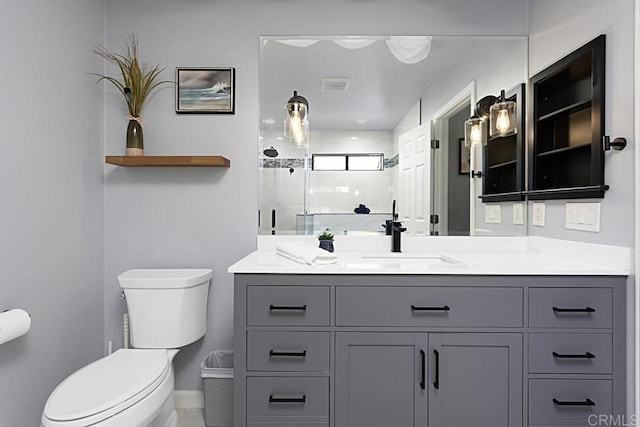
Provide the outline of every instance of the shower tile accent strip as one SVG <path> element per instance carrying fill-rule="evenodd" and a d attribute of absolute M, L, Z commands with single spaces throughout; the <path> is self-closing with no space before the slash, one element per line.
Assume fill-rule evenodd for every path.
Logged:
<path fill-rule="evenodd" d="M 305 159 L 292 158 L 290 159 L 262 159 L 262 168 L 303 168 L 305 165 Z"/>
<path fill-rule="evenodd" d="M 399 154 L 397 154 L 391 158 L 385 158 L 384 161 L 384 169 L 387 169 L 392 168 L 398 166 L 399 160 Z"/>

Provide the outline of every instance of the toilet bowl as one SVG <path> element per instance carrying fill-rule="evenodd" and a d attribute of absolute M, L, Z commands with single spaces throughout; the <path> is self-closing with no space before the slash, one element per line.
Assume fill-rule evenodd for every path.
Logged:
<path fill-rule="evenodd" d="M 177 422 L 175 413 L 173 358 L 179 352 L 175 348 L 191 343 L 202 337 L 206 331 L 206 303 L 212 270 L 201 269 L 197 270 L 129 270 L 118 277 L 126 296 L 134 296 L 127 303 L 131 320 L 131 342 L 139 348 L 119 350 L 80 369 L 65 379 L 50 395 L 45 406 L 41 421 L 43 427 L 175 427 Z"/>
<path fill-rule="evenodd" d="M 165 350 L 129 350 L 121 349 L 108 356 L 98 360 L 77 371 L 64 380 L 54 391 L 46 404 L 41 424 L 46 427 L 77 427 L 93 425 L 105 426 L 151 426 L 153 421 L 163 415 L 161 410 L 166 402 L 172 399 L 174 381 L 170 353 Z M 167 426 L 172 425 L 166 423 L 157 425 Z"/>

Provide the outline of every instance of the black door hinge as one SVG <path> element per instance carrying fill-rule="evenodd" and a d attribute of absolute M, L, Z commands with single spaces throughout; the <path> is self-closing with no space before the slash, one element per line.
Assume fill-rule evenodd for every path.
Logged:
<path fill-rule="evenodd" d="M 434 140 L 431 140 L 431 149 L 439 149 L 440 147 L 440 141 L 436 139 L 432 139 Z"/>

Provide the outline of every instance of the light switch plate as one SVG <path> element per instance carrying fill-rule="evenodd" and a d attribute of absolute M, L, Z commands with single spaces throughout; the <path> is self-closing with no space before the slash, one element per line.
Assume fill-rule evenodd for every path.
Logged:
<path fill-rule="evenodd" d="M 501 224 L 501 205 L 485 205 L 485 223 L 490 224 Z"/>
<path fill-rule="evenodd" d="M 512 221 L 514 225 L 523 225 L 524 223 L 524 204 L 522 203 L 514 203 L 512 209 Z"/>
<path fill-rule="evenodd" d="M 600 220 L 600 203 L 566 203 L 565 216 L 565 228 L 575 230 L 595 232 L 599 232 Z"/>
<path fill-rule="evenodd" d="M 532 206 L 533 214 L 532 223 L 534 226 L 538 226 L 542 227 L 545 226 L 545 203 L 541 202 L 537 203 L 533 203 Z"/>

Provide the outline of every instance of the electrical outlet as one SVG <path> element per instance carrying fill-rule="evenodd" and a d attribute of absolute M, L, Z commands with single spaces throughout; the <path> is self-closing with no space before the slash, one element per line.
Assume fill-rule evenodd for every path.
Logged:
<path fill-rule="evenodd" d="M 522 203 L 514 203 L 512 209 L 512 221 L 514 225 L 523 225 L 524 223 L 524 204 Z"/>
<path fill-rule="evenodd" d="M 501 224 L 501 205 L 485 205 L 485 223 L 490 224 Z"/>
<path fill-rule="evenodd" d="M 565 228 L 568 229 L 584 231 L 599 232 L 600 218 L 600 203 L 566 203 L 565 218 Z"/>
<path fill-rule="evenodd" d="M 545 227 L 545 203 L 541 203 L 533 203 L 532 205 L 533 215 L 532 224 L 535 226 Z"/>

